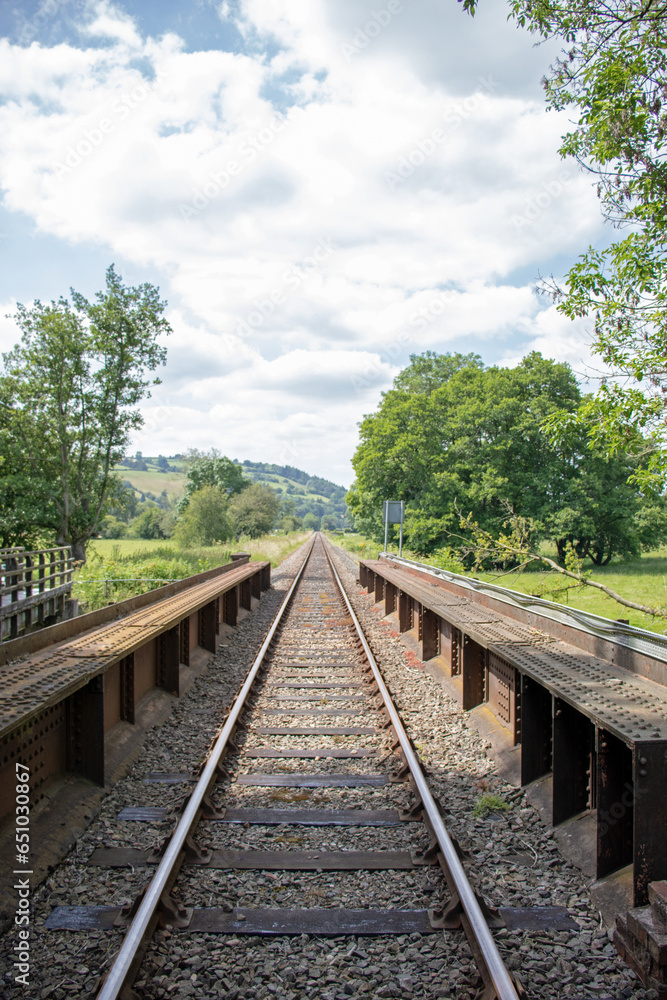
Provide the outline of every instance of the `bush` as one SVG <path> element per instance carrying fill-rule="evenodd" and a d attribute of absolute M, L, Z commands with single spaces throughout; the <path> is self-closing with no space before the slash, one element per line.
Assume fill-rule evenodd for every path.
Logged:
<path fill-rule="evenodd" d="M 128 534 L 128 525 L 114 516 L 109 515 L 104 518 L 101 527 L 100 533 L 103 538 L 112 539 L 125 538 Z"/>
<path fill-rule="evenodd" d="M 166 538 L 162 525 L 163 512 L 157 507 L 151 506 L 138 515 L 131 523 L 130 528 L 131 532 L 134 537 L 146 539 L 157 539 Z"/>
<path fill-rule="evenodd" d="M 216 542 L 227 540 L 232 537 L 232 531 L 227 514 L 228 504 L 227 497 L 220 487 L 208 485 L 190 495 L 188 504 L 176 525 L 174 536 L 181 546 L 200 545 L 208 546 Z"/>
<path fill-rule="evenodd" d="M 229 505 L 229 516 L 236 534 L 248 534 L 252 539 L 269 532 L 273 527 L 277 517 L 280 504 L 279 498 L 272 489 L 259 483 L 255 483 L 232 498 Z"/>

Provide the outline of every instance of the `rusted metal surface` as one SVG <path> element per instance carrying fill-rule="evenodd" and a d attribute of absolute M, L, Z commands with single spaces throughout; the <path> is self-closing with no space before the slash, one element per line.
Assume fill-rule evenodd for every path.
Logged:
<path fill-rule="evenodd" d="M 244 756 L 252 758 L 276 758 L 319 759 L 327 758 L 336 759 L 356 759 L 378 756 L 378 752 L 371 748 L 361 748 L 343 749 L 330 747 L 302 748 L 292 748 L 278 749 L 271 747 L 252 747 L 244 750 Z"/>
<path fill-rule="evenodd" d="M 68 733 L 68 770 L 76 773 L 100 786 L 104 785 L 104 720 L 103 675 L 97 675 L 71 695 L 67 703 Z"/>
<path fill-rule="evenodd" d="M 554 826 L 590 808 L 590 791 L 595 769 L 592 755 L 594 746 L 595 730 L 589 719 L 570 705 L 556 698 L 553 707 L 553 776 L 552 821 Z"/>
<path fill-rule="evenodd" d="M 599 656 L 637 675 L 645 677 L 667 687 L 667 636 L 632 626 L 620 620 L 612 620 L 554 602 L 399 557 L 382 553 L 379 563 L 403 570 L 415 579 L 437 588 L 446 597 L 453 596 L 494 610 L 502 615 L 542 630 L 552 636 L 588 653 Z"/>
<path fill-rule="evenodd" d="M 256 572 L 256 564 L 241 564 L 225 574 L 219 574 L 191 588 L 140 610 L 120 621 L 116 621 L 35 653 L 22 661 L 6 664 L 2 669 L 3 684 L 0 693 L 0 733 L 7 732 L 43 709 L 70 696 L 77 688 L 86 686 L 91 677 L 131 654 L 166 632 L 171 632 L 171 643 L 175 642 L 175 628 L 194 612 L 208 605 L 213 607 L 212 627 L 207 630 L 215 638 L 214 597 L 229 588 L 233 588 Z M 180 655 L 172 649 L 169 653 L 170 665 L 164 678 L 170 691 L 176 689 L 174 659 Z"/>
<path fill-rule="evenodd" d="M 360 851 L 291 850 L 287 851 L 273 851 L 220 849 L 212 851 L 203 863 L 204 867 L 223 870 L 227 869 L 273 871 L 369 871 L 412 870 L 415 865 L 411 852 L 398 850 Z M 86 864 L 99 867 L 132 867 L 158 863 L 151 852 L 130 848 L 98 848 L 88 858 Z"/>
<path fill-rule="evenodd" d="M 261 714 L 272 716 L 310 716 L 314 717 L 329 716 L 348 716 L 353 717 L 365 714 L 361 709 L 349 708 L 296 708 L 284 707 L 273 709 L 263 709 Z"/>
<path fill-rule="evenodd" d="M 277 825 L 367 827 L 401 827 L 406 821 L 400 818 L 397 810 L 387 809 L 370 810 L 356 809 L 276 809 L 260 807 L 256 808 L 225 808 L 221 816 L 211 820 L 213 822 L 232 823 L 267 826 Z M 169 809 L 158 807 L 125 807 L 117 816 L 118 821 L 154 822 L 163 820 L 168 814 Z"/>
<path fill-rule="evenodd" d="M 282 774 L 257 773 L 248 775 L 241 775 L 236 779 L 239 785 L 259 787 L 361 787 L 365 786 L 382 787 L 389 783 L 388 776 L 379 774 L 373 775 L 343 774 Z"/>
<path fill-rule="evenodd" d="M 667 689 L 601 658 L 536 629 L 531 624 L 507 617 L 487 604 L 475 605 L 461 596 L 448 593 L 415 571 L 382 561 L 371 562 L 363 578 L 383 576 L 398 588 L 399 630 L 406 630 L 406 610 L 415 600 L 438 616 L 441 656 L 453 677 L 461 669 L 463 707 L 468 710 L 486 701 L 521 746 L 521 779 L 523 784 L 552 773 L 552 815 L 555 825 L 585 811 L 595 812 L 597 828 L 597 871 L 601 876 L 633 862 L 635 905 L 645 904 L 650 881 L 667 877 L 667 803 L 658 789 L 667 783 Z"/>
<path fill-rule="evenodd" d="M 497 717 L 512 733 L 515 744 L 517 740 L 517 672 L 515 667 L 508 663 L 492 651 L 488 653 L 488 676 L 487 697 L 489 706 Z"/>
<path fill-rule="evenodd" d="M 0 770 L 0 823 L 15 811 L 16 775 L 15 765 L 18 761 L 30 770 L 30 796 L 32 805 L 39 802 L 48 783 L 63 774 L 67 743 L 67 717 L 65 704 L 61 703 L 46 708 L 28 722 L 0 738 L 0 761 L 4 762 Z"/>
<path fill-rule="evenodd" d="M 428 591 L 433 595 L 426 605 L 436 614 L 477 644 L 483 646 L 575 707 L 626 742 L 646 737 L 667 739 L 667 691 L 649 681 L 631 674 L 607 660 L 602 660 L 525 625 L 515 622 L 487 609 L 455 604 L 448 606 L 437 592 L 438 588 L 411 577 L 407 572 L 388 567 L 385 561 L 371 564 L 375 567 L 374 575 L 382 572 L 403 592 L 426 603 Z M 470 695 L 472 703 L 479 692 L 479 669 L 472 672 L 477 690 Z"/>
<path fill-rule="evenodd" d="M 633 831 L 634 797 L 632 752 L 624 743 L 605 730 L 599 729 L 597 735 L 597 787 L 596 804 L 600 821 L 597 825 L 597 877 L 602 878 L 633 861 Z"/>
<path fill-rule="evenodd" d="M 333 736 L 340 735 L 372 735 L 376 733 L 376 729 L 372 727 L 286 727 L 282 728 L 260 727 L 256 727 L 255 731 L 259 734 L 264 735 L 301 735 L 305 736 L 312 735 L 329 735 Z"/>
<path fill-rule="evenodd" d="M 326 909 L 290 910 L 265 908 L 260 910 L 235 909 L 231 912 L 217 908 L 195 908 L 186 931 L 193 933 L 214 933 L 240 935 L 281 936 L 312 934 L 319 936 L 337 936 L 346 935 L 363 936 L 421 934 L 435 933 L 427 910 L 348 910 Z M 45 925 L 49 930 L 107 930 L 113 928 L 121 913 L 121 907 L 95 907 L 59 906 L 52 911 Z"/>
<path fill-rule="evenodd" d="M 569 703 L 596 723 L 627 743 L 646 738 L 667 739 L 667 692 L 650 682 L 637 677 L 610 663 L 573 649 L 562 642 L 555 642 L 546 647 L 522 648 L 499 643 L 496 650 L 505 658 L 554 695 Z"/>
<path fill-rule="evenodd" d="M 463 709 L 468 710 L 481 704 L 485 699 L 486 657 L 486 650 L 469 636 L 465 634 L 463 644 L 462 666 L 463 686 Z"/>
<path fill-rule="evenodd" d="M 148 606 L 155 606 L 158 602 L 228 573 L 237 571 L 239 563 L 229 563 L 224 565 L 144 593 L 98 610 L 66 620 L 13 640 L 0 644 L 0 666 L 25 656 L 53 646 L 73 637 L 118 620 Z M 262 564 L 270 574 L 270 563 Z"/>

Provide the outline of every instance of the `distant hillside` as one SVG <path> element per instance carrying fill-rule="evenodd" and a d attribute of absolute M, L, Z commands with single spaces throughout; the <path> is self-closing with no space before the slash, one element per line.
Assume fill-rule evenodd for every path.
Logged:
<path fill-rule="evenodd" d="M 292 514 L 301 518 L 310 513 L 319 518 L 326 516 L 335 519 L 336 524 L 330 523 L 330 527 L 346 525 L 345 488 L 323 478 L 315 476 L 291 466 L 245 460 L 241 464 L 245 475 L 251 482 L 261 482 L 269 485 L 281 495 L 281 515 Z M 148 457 L 139 452 L 133 457 L 127 457 L 115 470 L 125 482 L 133 487 L 139 501 L 146 499 L 158 501 L 164 490 L 170 500 L 178 498 L 184 491 L 187 463 L 181 455 Z"/>
<path fill-rule="evenodd" d="M 246 476 L 256 482 L 263 482 L 282 493 L 283 513 L 289 513 L 286 506 L 293 505 L 293 513 L 299 518 L 311 513 L 319 518 L 326 515 L 335 515 L 343 527 L 347 509 L 345 502 L 346 489 L 328 480 L 314 476 L 291 466 L 249 461 L 245 460 L 242 464 Z"/>

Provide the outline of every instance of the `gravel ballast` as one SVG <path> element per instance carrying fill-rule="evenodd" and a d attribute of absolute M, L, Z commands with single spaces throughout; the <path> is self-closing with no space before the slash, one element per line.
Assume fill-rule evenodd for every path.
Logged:
<path fill-rule="evenodd" d="M 434 795 L 447 807 L 446 825 L 471 857 L 464 863 L 474 885 L 491 904 L 505 906 L 565 905 L 580 929 L 566 932 L 494 932 L 504 960 L 535 998 L 654 998 L 619 960 L 589 899 L 585 876 L 562 858 L 551 833 L 518 789 L 499 778 L 487 745 L 468 724 L 465 715 L 432 678 L 422 671 L 373 609 L 372 599 L 356 587 L 357 564 L 337 549 L 336 564 L 406 726 L 427 768 Z M 95 997 L 101 974 L 122 942 L 123 931 L 75 932 L 45 931 L 42 924 L 55 905 L 126 903 L 147 882 L 151 868 L 103 869 L 85 865 L 95 847 L 152 847 L 173 828 L 173 822 L 118 822 L 117 813 L 126 806 L 176 806 L 195 783 L 146 784 L 149 772 L 196 772 L 262 641 L 304 552 L 302 547 L 272 574 L 272 588 L 220 649 L 208 671 L 179 702 L 170 718 L 151 733 L 128 775 L 109 791 L 99 814 L 60 865 L 33 894 L 30 987 L 14 983 L 14 931 L 0 941 L 0 973 L 6 998 Z M 365 938 L 256 937 L 191 934 L 157 931 L 134 988 L 141 998 L 185 997 L 268 998 L 342 1000 L 357 996 L 473 999 L 481 983 L 464 935 L 461 931 Z M 361 716 L 323 718 L 309 715 L 270 717 L 266 708 L 308 708 L 272 687 L 303 675 L 285 665 L 298 656 L 324 657 L 325 643 L 316 605 L 328 610 L 324 582 L 312 589 L 313 617 L 303 616 L 306 638 L 295 640 L 288 628 L 277 645 L 265 689 L 258 685 L 247 730 L 238 732 L 239 747 L 367 747 L 380 752 L 360 759 L 272 759 L 229 756 L 230 779 L 215 787 L 214 801 L 229 807 L 400 809 L 409 799 L 406 784 L 343 788 L 264 788 L 240 784 L 243 774 L 272 773 L 390 775 L 398 758 L 386 758 L 390 736 L 261 736 L 252 726 L 378 725 L 379 715 L 371 705 L 320 698 L 313 707 L 362 710 Z M 193 906 L 427 909 L 445 899 L 445 882 L 437 866 L 401 871 L 229 871 L 190 867 L 181 870 L 174 896 Z M 203 847 L 257 850 L 406 850 L 425 847 L 429 839 L 420 823 L 387 828 L 252 826 L 210 823 L 200 825 L 196 839 Z M 501 796 L 510 808 L 483 819 L 472 817 L 476 801 L 486 792 Z M 342 662 L 355 663 L 355 643 L 334 631 Z"/>

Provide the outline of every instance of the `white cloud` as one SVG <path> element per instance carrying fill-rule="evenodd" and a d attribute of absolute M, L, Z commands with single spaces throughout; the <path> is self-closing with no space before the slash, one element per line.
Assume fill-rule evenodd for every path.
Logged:
<path fill-rule="evenodd" d="M 231 454 L 266 459 L 296 440 L 313 473 L 345 468 L 356 442 L 356 424 L 410 353 L 427 349 L 467 351 L 472 337 L 511 357 L 539 344 L 570 359 L 578 336 L 550 318 L 527 284 L 526 269 L 548 271 L 550 258 L 574 253 L 600 234 L 599 210 L 588 178 L 572 172 L 566 177 L 556 152 L 565 121 L 546 112 L 535 80 L 545 68 L 526 37 L 490 13 L 471 26 L 458 9 L 405 0 L 390 21 L 349 59 L 343 49 L 365 25 L 356 2 L 243 0 L 237 8 L 222 3 L 219 16 L 238 25 L 247 40 L 246 52 L 190 51 L 173 32 L 147 39 L 119 5 L 96 3 L 80 26 L 88 47 L 0 44 L 0 178 L 6 208 L 27 214 L 41 231 L 73 244 L 95 243 L 149 270 L 170 301 L 174 327 L 163 385 L 146 409 L 151 422 L 137 439 L 145 451 L 173 452 L 190 445 L 216 444 Z M 434 56 L 438 43 L 446 55 L 439 70 Z M 326 448 L 311 443 L 312 434 L 322 434 Z"/>
<path fill-rule="evenodd" d="M 139 48 L 142 43 L 141 38 L 131 18 L 106 0 L 98 0 L 92 7 L 93 17 L 90 21 L 80 26 L 81 33 L 92 38 L 104 38 L 113 39 L 132 48 Z"/>

